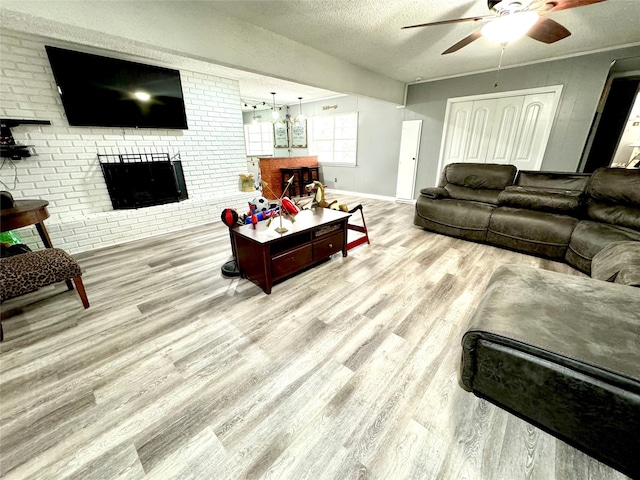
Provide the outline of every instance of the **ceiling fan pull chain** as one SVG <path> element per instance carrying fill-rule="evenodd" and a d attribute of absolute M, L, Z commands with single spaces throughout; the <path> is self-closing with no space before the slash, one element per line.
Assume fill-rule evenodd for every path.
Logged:
<path fill-rule="evenodd" d="M 500 71 L 502 63 L 503 56 L 506 46 L 506 44 L 502 44 L 501 47 L 501 51 L 499 63 L 497 72 L 496 76 L 496 80 L 494 85 L 494 89 L 498 87 L 498 83 Z"/>

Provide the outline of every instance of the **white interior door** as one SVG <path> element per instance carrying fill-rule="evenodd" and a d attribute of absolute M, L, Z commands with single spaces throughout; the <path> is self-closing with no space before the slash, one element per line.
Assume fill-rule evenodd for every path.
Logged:
<path fill-rule="evenodd" d="M 416 170 L 419 147 L 421 134 L 422 120 L 413 120 L 409 121 L 403 121 L 402 127 L 400 148 L 398 170 L 398 175 L 396 193 L 396 200 L 401 201 L 413 201 Z"/>

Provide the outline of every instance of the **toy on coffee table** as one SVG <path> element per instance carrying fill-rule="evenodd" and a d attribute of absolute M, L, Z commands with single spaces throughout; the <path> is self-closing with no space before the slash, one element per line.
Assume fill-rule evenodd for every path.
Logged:
<path fill-rule="evenodd" d="M 315 181 L 310 184 L 306 185 L 305 188 L 307 192 L 315 192 L 311 202 L 304 207 L 306 209 L 310 209 L 315 207 L 330 208 L 328 209 L 339 210 L 344 212 L 348 212 L 349 210 L 346 204 L 341 204 L 336 200 L 328 203 L 325 199 L 325 193 L 324 186 L 320 181 Z"/>
<path fill-rule="evenodd" d="M 284 233 L 288 230 L 282 226 L 282 217 L 284 216 L 293 223 L 295 222 L 295 216 L 299 211 L 298 207 L 287 197 L 285 195 L 287 190 L 294 180 L 295 175 L 289 178 L 289 179 L 281 196 L 277 197 L 269 187 L 267 182 L 261 181 L 261 187 L 268 190 L 273 197 L 277 198 L 277 214 L 268 219 L 267 227 L 269 227 L 271 221 L 274 216 L 280 216 L 280 226 L 274 230 L 279 233 Z"/>
<path fill-rule="evenodd" d="M 243 220 L 245 224 L 255 224 L 259 222 L 273 217 L 277 215 L 278 209 L 271 206 L 266 198 L 262 197 L 255 197 L 249 204 L 249 211 Z"/>
<path fill-rule="evenodd" d="M 361 204 L 349 210 L 347 205 L 338 203 L 338 201 L 327 202 L 325 199 L 324 185 L 319 181 L 315 181 L 305 186 L 306 189 L 309 193 L 315 191 L 314 197 L 308 205 L 303 208 L 309 209 L 315 207 L 330 208 L 328 209 L 338 210 L 352 214 L 352 215 L 359 211 L 362 225 L 359 225 L 347 222 L 347 230 L 354 232 L 358 232 L 354 235 L 348 235 L 347 250 L 366 243 L 370 244 L 368 233 L 364 217 L 363 208 Z"/>

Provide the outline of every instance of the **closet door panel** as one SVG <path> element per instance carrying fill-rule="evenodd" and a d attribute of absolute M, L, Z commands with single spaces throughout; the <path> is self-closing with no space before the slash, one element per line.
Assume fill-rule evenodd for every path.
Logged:
<path fill-rule="evenodd" d="M 465 162 L 476 163 L 485 163 L 487 155 L 496 107 L 498 99 L 490 99 L 486 100 L 474 101 L 470 119 L 469 132 L 464 159 Z"/>
<path fill-rule="evenodd" d="M 511 161 L 518 169 L 529 170 L 539 170 L 541 165 L 553 122 L 554 111 L 553 107 L 554 93 L 542 93 L 525 96 L 517 134 L 515 140 Z"/>
<path fill-rule="evenodd" d="M 514 96 L 499 99 L 496 106 L 496 112 L 487 154 L 486 163 L 491 163 L 508 164 L 511 160 L 519 125 L 520 117 L 524 100 L 524 96 Z"/>
<path fill-rule="evenodd" d="M 445 126 L 446 130 L 444 156 L 443 166 L 450 163 L 463 162 L 465 158 L 467 140 L 469 136 L 469 124 L 470 124 L 473 102 L 459 102 L 452 104 L 449 114 L 447 125 Z"/>

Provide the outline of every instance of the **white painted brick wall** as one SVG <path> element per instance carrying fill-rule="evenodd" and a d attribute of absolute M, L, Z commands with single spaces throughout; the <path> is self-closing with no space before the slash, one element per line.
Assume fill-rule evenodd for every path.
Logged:
<path fill-rule="evenodd" d="M 236 81 L 200 73 L 181 70 L 181 77 L 189 130 L 179 130 L 85 127 L 70 127 L 67 122 L 43 43 L 34 36 L 4 30 L 0 40 L 0 114 L 1 118 L 38 119 L 51 120 L 52 126 L 20 125 L 11 129 L 17 143 L 31 145 L 37 155 L 13 162 L 6 159 L 0 169 L 1 188 L 10 191 L 15 198 L 39 198 L 48 200 L 50 217 L 45 223 L 54 245 L 71 253 L 89 250 L 207 223 L 220 221 L 221 209 L 231 206 L 244 214 L 248 200 L 255 195 L 238 192 L 238 175 L 247 169 L 239 88 Z M 183 202 L 132 210 L 113 210 L 98 160 L 97 153 L 168 152 L 172 155 L 179 153 L 182 161 L 189 199 Z M 32 249 L 44 247 L 34 227 L 27 227 L 17 232 Z"/>

